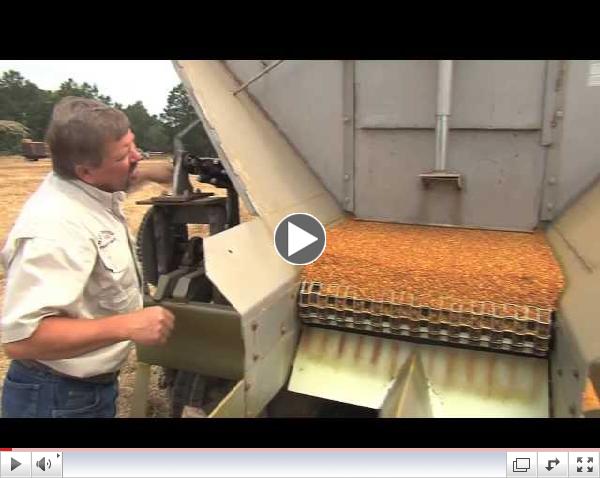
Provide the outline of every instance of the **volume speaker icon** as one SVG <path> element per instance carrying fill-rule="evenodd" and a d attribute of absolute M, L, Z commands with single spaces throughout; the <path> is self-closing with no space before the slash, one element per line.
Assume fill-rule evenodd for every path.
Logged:
<path fill-rule="evenodd" d="M 36 462 L 36 467 L 40 468 L 43 472 L 44 471 L 51 468 L 51 460 L 44 457 L 41 458 L 41 459 Z"/>

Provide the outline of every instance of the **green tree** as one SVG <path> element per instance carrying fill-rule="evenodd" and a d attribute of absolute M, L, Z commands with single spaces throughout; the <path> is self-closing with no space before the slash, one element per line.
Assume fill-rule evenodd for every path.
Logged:
<path fill-rule="evenodd" d="M 69 79 L 61 84 L 58 90 L 53 93 L 55 103 L 66 96 L 73 96 L 94 99 L 98 100 L 108 105 L 112 105 L 111 97 L 100 94 L 96 85 L 91 85 L 86 82 L 80 84 L 69 78 Z"/>
<path fill-rule="evenodd" d="M 3 73 L 0 79 L 0 120 L 15 121 L 25 126 L 30 133 L 30 138 L 35 141 L 43 141 L 54 104 L 67 95 L 96 99 L 124 111 L 130 119 L 132 129 L 136 135 L 138 145 L 144 150 L 172 151 L 174 136 L 196 120 L 197 116 L 189 100 L 183 85 L 179 84 L 170 91 L 166 107 L 160 117 L 149 114 L 141 101 L 125 107 L 119 103 L 113 103 L 110 97 L 100 93 L 97 86 L 86 82 L 78 83 L 72 79 L 65 80 L 56 91 L 47 91 L 39 88 L 16 71 L 8 71 Z M 184 137 L 184 145 L 189 152 L 203 156 L 217 156 L 202 125 L 200 123 Z"/>
<path fill-rule="evenodd" d="M 155 121 L 150 127 L 147 133 L 147 144 L 145 149 L 151 151 L 158 151 L 165 152 L 171 150 L 171 141 L 169 136 L 163 124 L 160 122 L 156 116 L 152 116 Z"/>
<path fill-rule="evenodd" d="M 160 118 L 165 125 L 172 142 L 175 135 L 194 121 L 199 118 L 190 102 L 183 84 L 180 83 L 170 91 L 167 101 L 167 105 L 160 117 Z M 186 149 L 191 153 L 202 156 L 216 156 L 216 154 L 202 124 L 199 124 L 186 134 L 183 140 Z"/>
<path fill-rule="evenodd" d="M 43 139 L 52 109 L 53 101 L 51 93 L 39 88 L 33 83 L 23 77 L 20 73 L 13 70 L 5 71 L 0 79 L 0 120 L 16 121 L 26 126 L 30 133 L 33 140 L 40 141 Z"/>
<path fill-rule="evenodd" d="M 131 128 L 136 137 L 136 144 L 143 149 L 147 149 L 147 137 L 149 128 L 153 125 L 153 120 L 142 103 L 143 102 L 137 101 L 137 102 L 124 108 L 123 111 L 130 120 Z"/>
<path fill-rule="evenodd" d="M 170 149 L 169 142 L 169 137 L 164 126 L 157 117 L 148 113 L 142 102 L 139 101 L 122 109 L 129 118 L 132 130 L 136 136 L 136 144 L 144 150 L 163 151 L 167 151 Z"/>
<path fill-rule="evenodd" d="M 198 118 L 189 101 L 186 91 L 182 83 L 180 83 L 169 92 L 167 101 L 167 105 L 160 117 L 167 127 L 175 130 L 183 128 Z"/>

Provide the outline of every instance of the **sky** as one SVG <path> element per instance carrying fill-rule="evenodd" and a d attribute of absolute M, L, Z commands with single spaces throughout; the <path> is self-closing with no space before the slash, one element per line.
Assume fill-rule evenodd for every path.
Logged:
<path fill-rule="evenodd" d="M 159 115 L 163 110 L 166 104 L 169 91 L 180 82 L 173 66 L 170 60 L 0 60 L 0 77 L 4 71 L 16 70 L 26 79 L 36 84 L 39 88 L 49 90 L 57 90 L 60 84 L 70 78 L 79 83 L 86 82 L 97 86 L 100 94 L 110 96 L 113 101 L 127 106 L 141 100 L 149 113 Z"/>

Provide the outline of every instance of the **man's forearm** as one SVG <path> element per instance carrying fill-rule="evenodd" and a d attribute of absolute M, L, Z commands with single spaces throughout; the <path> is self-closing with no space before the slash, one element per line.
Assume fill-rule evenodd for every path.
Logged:
<path fill-rule="evenodd" d="M 173 178 L 173 167 L 169 162 L 149 163 L 140 162 L 138 164 L 137 171 L 138 181 L 142 182 L 147 181 L 151 181 L 167 185 L 171 185 Z"/>
<path fill-rule="evenodd" d="M 4 344 L 5 351 L 9 357 L 16 359 L 45 360 L 55 360 L 75 357 L 108 345 L 128 339 L 126 324 L 127 316 L 122 314 L 108 317 L 88 320 L 58 317 L 51 317 L 42 319 L 34 334 L 26 339 Z"/>

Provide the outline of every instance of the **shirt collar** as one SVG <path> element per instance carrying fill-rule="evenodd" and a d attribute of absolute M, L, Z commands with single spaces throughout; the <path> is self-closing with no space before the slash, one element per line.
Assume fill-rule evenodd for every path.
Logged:
<path fill-rule="evenodd" d="M 66 180 L 62 178 L 55 173 L 52 173 L 55 178 L 69 183 L 81 190 L 94 199 L 107 209 L 119 214 L 122 213 L 121 208 L 122 204 L 126 198 L 126 193 L 122 191 L 114 192 L 112 193 L 101 190 L 78 179 L 70 179 Z"/>

